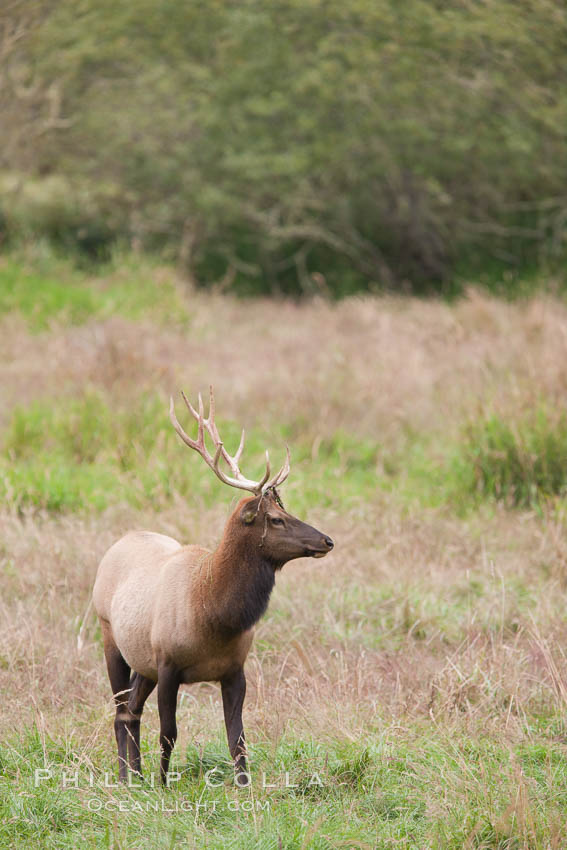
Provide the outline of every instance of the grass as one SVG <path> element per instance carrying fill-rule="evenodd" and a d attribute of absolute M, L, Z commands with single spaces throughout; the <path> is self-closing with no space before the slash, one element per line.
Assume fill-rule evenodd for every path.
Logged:
<path fill-rule="evenodd" d="M 189 456 L 170 426 L 167 400 L 156 395 L 141 396 L 133 407 L 114 409 L 100 392 L 90 391 L 77 398 L 65 399 L 59 403 L 35 402 L 26 408 L 15 408 L 3 436 L 0 458 L 0 499 L 19 509 L 29 506 L 52 511 L 100 510 L 123 501 L 137 508 L 150 499 L 155 506 L 163 505 L 180 496 L 195 504 L 213 504 L 225 489 L 212 477 L 195 476 L 196 456 Z M 315 467 L 311 453 L 311 443 L 294 440 L 294 461 L 297 495 L 302 507 L 313 502 L 327 504 L 338 497 L 346 505 L 374 491 L 377 447 L 367 441 L 361 443 L 339 432 L 328 440 L 321 440 L 317 449 L 322 461 Z M 247 436 L 247 458 L 252 467 L 260 471 L 264 463 L 265 434 L 253 429 Z M 218 425 L 227 444 L 236 448 L 240 435 L 236 424 L 219 421 Z M 293 426 L 279 426 L 270 437 L 282 446 L 294 432 Z M 196 430 L 190 416 L 186 428 Z"/>
<path fill-rule="evenodd" d="M 88 844 L 123 842 L 128 846 L 145 847 L 195 846 L 249 848 L 296 847 L 375 846 L 378 823 L 383 847 L 401 842 L 408 847 L 460 848 L 464 846 L 491 847 L 542 846 L 560 836 L 562 812 L 566 803 L 564 747 L 543 739 L 512 747 L 500 746 L 489 739 L 471 740 L 466 734 L 432 741 L 426 730 L 418 727 L 411 735 L 391 729 L 369 745 L 352 744 L 330 751 L 310 740 L 282 741 L 275 752 L 259 746 L 252 750 L 256 768 L 249 791 L 237 790 L 231 783 L 219 742 L 201 751 L 189 748 L 175 766 L 175 791 L 149 787 L 117 788 L 109 777 L 113 766 L 104 762 L 104 753 L 99 753 L 99 766 L 93 765 L 75 743 L 62 753 L 55 741 L 42 741 L 37 731 L 13 740 L 3 748 L 3 824 L 0 835 L 8 847 L 16 824 L 22 847 L 31 840 L 50 846 Z M 441 810 L 432 797 L 440 782 L 451 783 Z M 541 828 L 539 814 L 543 808 L 552 814 L 551 828 Z M 12 791 L 16 776 L 23 794 L 28 805 L 22 805 Z M 486 776 L 499 777 L 489 790 L 486 785 Z M 558 789 L 552 793 L 548 783 L 551 774 Z M 144 832 L 138 831 L 141 816 L 144 821 Z"/>
<path fill-rule="evenodd" d="M 38 257 L 3 260 L 28 281 L 1 295 L 5 316 L 0 321 L 0 568 L 2 583 L 0 634 L 0 845 L 8 847 L 143 847 L 326 848 L 563 848 L 566 822 L 567 561 L 564 471 L 567 310 L 562 301 L 541 296 L 511 305 L 471 291 L 453 304 L 384 298 L 350 299 L 339 304 L 248 301 L 185 291 L 170 272 L 129 259 L 95 280 Z M 183 689 L 178 708 L 179 739 L 172 762 L 180 780 L 171 790 L 112 788 L 116 765 L 111 703 L 98 626 L 87 611 L 96 565 L 109 545 L 131 527 L 144 527 L 214 547 L 237 494 L 227 490 L 175 436 L 167 418 L 168 395 L 205 389 L 214 382 L 220 427 L 229 449 L 237 445 L 240 425 L 247 426 L 244 474 L 260 472 L 264 447 L 281 464 L 286 441 L 292 452 L 292 473 L 281 494 L 288 509 L 332 535 L 337 547 L 324 561 L 291 563 L 282 571 L 247 662 L 248 691 L 243 716 L 251 753 L 252 791 L 237 790 L 231 783 L 219 688 L 214 682 Z M 141 727 L 145 771 L 157 769 L 158 721 L 155 697 L 150 697 Z M 209 788 L 204 775 L 213 768 L 220 784 Z M 42 302 L 41 283 L 60 300 Z M 79 788 L 61 785 L 76 773 Z M 169 284 L 152 288 L 155 274 Z"/>
<path fill-rule="evenodd" d="M 540 407 L 523 419 L 507 421 L 495 415 L 466 423 L 454 441 L 441 445 L 439 435 L 410 436 L 396 452 L 388 454 L 381 443 L 355 437 L 340 429 L 326 438 L 305 438 L 303 421 L 280 423 L 268 434 L 257 428 L 248 431 L 247 455 L 252 466 L 260 470 L 267 441 L 294 445 L 295 490 L 303 509 L 313 503 L 328 505 L 338 499 L 345 507 L 368 500 L 378 488 L 407 503 L 416 500 L 425 507 L 449 506 L 459 514 L 475 508 L 484 501 L 500 501 L 511 507 L 540 507 L 551 499 L 564 496 L 567 488 L 567 418 Z M 19 508 L 31 506 L 52 511 L 100 510 L 123 501 L 137 508 L 150 498 L 157 507 L 180 495 L 191 503 L 213 504 L 223 489 L 214 482 L 193 476 L 194 460 L 180 464 L 181 444 L 169 424 L 166 399 L 158 394 L 143 394 L 133 405 L 115 407 L 102 392 L 92 389 L 79 396 L 14 408 L 0 441 L 0 500 Z M 238 426 L 233 422 L 218 422 L 228 446 L 238 444 Z M 188 429 L 195 424 L 189 416 Z"/>
<path fill-rule="evenodd" d="M 510 420 L 494 415 L 478 422 L 471 423 L 467 429 L 464 458 L 472 472 L 471 478 L 474 482 L 474 489 L 481 498 L 489 497 L 503 501 L 513 507 L 529 508 L 539 505 L 543 500 L 565 495 L 567 488 L 567 416 L 564 410 L 550 409 L 541 406 L 530 411 L 527 416 Z"/>
<path fill-rule="evenodd" d="M 131 255 L 127 259 L 119 253 L 94 277 L 86 278 L 70 261 L 52 256 L 50 251 L 43 257 L 39 245 L 31 259 L 15 254 L 0 260 L 0 314 L 20 313 L 31 329 L 37 331 L 45 330 L 52 323 L 76 325 L 93 318 L 103 318 L 116 315 L 137 319 L 151 316 L 154 320 L 177 323 L 188 321 L 188 313 L 171 274 L 165 274 L 162 268 L 139 263 Z"/>

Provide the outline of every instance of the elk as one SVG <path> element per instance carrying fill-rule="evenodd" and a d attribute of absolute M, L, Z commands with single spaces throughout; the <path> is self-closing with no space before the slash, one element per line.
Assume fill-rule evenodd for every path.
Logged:
<path fill-rule="evenodd" d="M 331 538 L 286 512 L 277 490 L 290 474 L 289 447 L 283 467 L 272 478 L 267 450 L 265 475 L 258 482 L 244 477 L 239 468 L 245 437 L 244 430 L 235 456 L 227 452 L 216 428 L 213 390 L 211 386 L 209 416 L 205 418 L 201 395 L 198 413 L 182 393 L 187 408 L 198 424 L 197 440 L 188 436 L 177 419 L 172 398 L 170 402 L 170 418 L 174 429 L 186 445 L 195 450 L 223 483 L 250 493 L 239 501 L 226 523 L 221 541 L 213 552 L 197 545 L 183 545 L 169 536 L 147 531 L 129 532 L 107 551 L 98 568 L 92 599 L 101 624 L 105 658 L 116 710 L 114 725 L 118 751 L 120 781 L 127 781 L 128 767 L 141 777 L 140 722 L 144 704 L 156 685 L 160 727 L 160 776 L 166 785 L 171 753 L 177 737 L 176 714 L 179 685 L 219 680 L 229 747 L 239 785 L 248 783 L 242 711 L 246 688 L 244 664 L 251 645 L 255 624 L 265 612 L 278 570 L 288 561 L 302 557 L 322 558 L 334 547 Z M 207 448 L 206 434 L 215 446 L 213 456 Z"/>

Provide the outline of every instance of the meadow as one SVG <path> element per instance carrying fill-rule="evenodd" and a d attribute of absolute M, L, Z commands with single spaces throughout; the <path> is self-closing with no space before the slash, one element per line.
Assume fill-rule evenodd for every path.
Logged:
<path fill-rule="evenodd" d="M 567 536 L 567 417 L 567 304 L 560 297 L 542 293 L 514 301 L 497 300 L 472 284 L 457 301 L 369 294 L 339 301 L 247 299 L 193 289 L 168 267 L 128 253 L 89 273 L 38 248 L 0 258 L 0 687 L 0 843 L 1 847 L 224 848 L 501 848 L 564 848 L 567 834 Z M 281 494 L 287 509 L 334 537 L 335 549 L 325 560 L 292 562 L 279 574 L 267 615 L 260 621 L 247 666 L 248 688 L 244 714 L 253 782 L 248 790 L 233 786 L 218 685 L 204 684 L 183 689 L 178 710 L 179 737 L 171 765 L 180 776 L 173 788 L 117 788 L 112 704 L 98 625 L 88 606 L 97 563 L 110 544 L 130 528 L 147 528 L 213 547 L 238 496 L 227 488 L 178 440 L 168 420 L 169 395 L 205 393 L 214 384 L 221 430 L 231 450 L 243 425 L 249 437 L 241 469 L 254 478 L 267 446 L 276 466 L 289 443 L 293 468 Z M 156 771 L 159 757 L 156 695 L 143 713 L 142 744 L 145 772 Z"/>

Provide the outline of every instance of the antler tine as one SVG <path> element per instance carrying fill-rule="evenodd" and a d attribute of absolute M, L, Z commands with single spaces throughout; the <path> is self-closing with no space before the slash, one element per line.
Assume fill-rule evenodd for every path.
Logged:
<path fill-rule="evenodd" d="M 213 463 L 213 468 L 217 475 L 224 483 L 228 483 L 224 474 L 220 469 L 218 465 L 223 446 L 222 441 L 217 447 L 214 458 Z"/>
<path fill-rule="evenodd" d="M 225 454 L 222 442 L 218 446 L 214 459 L 213 468 L 220 480 L 227 484 L 256 493 L 257 489 L 256 482 L 242 483 L 247 481 L 238 470 L 239 479 L 234 479 L 228 476 L 220 469 L 219 465 L 220 457 Z"/>
<path fill-rule="evenodd" d="M 198 413 L 199 419 L 199 433 L 200 437 L 202 436 L 204 441 L 203 426 L 204 428 L 204 407 L 201 392 L 198 395 L 199 415 Z"/>
<path fill-rule="evenodd" d="M 289 445 L 286 444 L 286 458 L 284 464 L 282 468 L 278 474 L 277 482 L 277 486 L 281 485 L 288 477 L 290 472 L 291 460 Z"/>
<path fill-rule="evenodd" d="M 210 391 L 209 414 L 208 419 L 203 422 L 215 445 L 222 443 L 215 420 L 215 406 L 213 385 L 210 385 Z M 238 450 L 234 457 L 231 456 L 223 445 L 221 452 L 225 462 L 238 479 L 241 475 L 238 464 L 243 448 L 243 438 L 241 435 L 241 441 Z"/>
<path fill-rule="evenodd" d="M 243 428 L 242 430 L 240 442 L 238 449 L 234 456 L 234 460 L 237 465 L 239 461 L 244 447 L 245 439 L 245 429 Z"/>
<path fill-rule="evenodd" d="M 198 442 L 204 445 L 203 422 L 202 411 L 203 413 L 202 401 L 200 393 L 199 396 L 199 413 L 195 410 L 183 391 L 181 391 L 182 397 L 187 407 L 192 415 L 198 423 Z"/>
<path fill-rule="evenodd" d="M 290 450 L 288 445 L 286 443 L 286 459 L 282 467 L 276 475 L 263 489 L 266 490 L 272 487 L 276 487 L 282 484 L 287 478 L 290 472 Z"/>
<path fill-rule="evenodd" d="M 210 402 L 208 419 L 204 419 L 204 407 L 201 394 L 199 394 L 199 413 L 195 410 L 182 391 L 182 396 L 189 411 L 198 423 L 198 437 L 196 441 L 190 438 L 176 419 L 173 398 L 170 399 L 170 419 L 177 433 L 188 446 L 196 450 L 223 483 L 252 492 L 258 495 L 265 489 L 265 485 L 270 475 L 270 466 L 268 452 L 266 452 L 266 471 L 261 481 L 257 482 L 246 478 L 240 471 L 238 465 L 244 446 L 245 434 L 243 429 L 239 446 L 234 457 L 230 456 L 224 447 L 214 420 L 215 409 L 213 389 L 211 385 L 210 390 Z M 211 438 L 215 447 L 214 458 L 209 452 L 205 443 L 205 429 Z M 229 476 L 222 471 L 219 465 L 221 456 L 229 467 L 234 477 Z"/>
<path fill-rule="evenodd" d="M 209 413 L 208 420 L 216 429 L 215 422 L 215 405 L 213 388 L 212 383 L 209 387 Z"/>
<path fill-rule="evenodd" d="M 210 384 L 209 391 L 209 411 L 208 418 L 204 421 L 204 425 L 211 438 L 216 446 L 220 442 L 222 442 L 215 421 L 215 406 L 213 386 Z M 224 448 L 222 453 L 226 462 L 230 465 L 230 458 Z"/>
<path fill-rule="evenodd" d="M 186 433 L 178 421 L 176 416 L 173 397 L 170 397 L 170 409 L 169 413 L 171 422 L 174 428 L 183 441 L 190 447 L 198 450 L 199 446 L 197 442 L 191 439 Z M 188 405 L 189 405 L 186 399 L 185 400 Z"/>
<path fill-rule="evenodd" d="M 190 402 L 185 394 L 183 390 L 181 390 L 181 395 L 187 407 L 193 416 L 198 422 L 199 419 L 199 415 Z"/>
<path fill-rule="evenodd" d="M 270 468 L 269 453 L 267 449 L 265 453 L 266 457 L 266 470 L 263 479 L 259 482 L 258 487 L 258 492 L 262 492 L 264 490 L 264 486 L 268 480 L 270 475 L 271 467 Z"/>

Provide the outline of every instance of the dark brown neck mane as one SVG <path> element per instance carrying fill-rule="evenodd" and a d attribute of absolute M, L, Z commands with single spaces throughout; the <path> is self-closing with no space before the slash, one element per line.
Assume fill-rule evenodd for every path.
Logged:
<path fill-rule="evenodd" d="M 230 518 L 223 539 L 211 557 L 209 564 L 201 573 L 201 591 L 206 618 L 212 628 L 225 634 L 234 636 L 252 627 L 260 618 L 266 610 L 275 581 L 275 570 L 282 565 L 272 563 L 263 553 L 259 540 L 253 535 L 242 536 L 232 531 Z"/>

